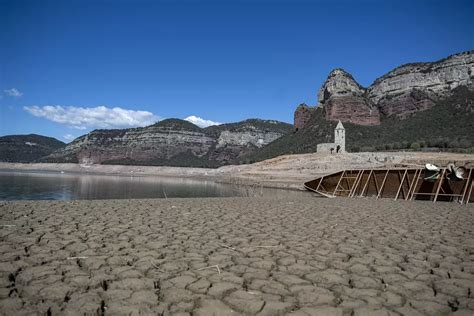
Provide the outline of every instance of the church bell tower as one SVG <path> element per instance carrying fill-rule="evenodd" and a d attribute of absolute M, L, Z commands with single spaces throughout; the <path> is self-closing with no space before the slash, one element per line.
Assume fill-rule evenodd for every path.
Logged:
<path fill-rule="evenodd" d="M 339 121 L 335 129 L 335 140 L 336 150 L 338 145 L 339 147 L 338 153 L 344 153 L 346 152 L 345 141 L 345 129 L 341 122 L 342 121 Z"/>

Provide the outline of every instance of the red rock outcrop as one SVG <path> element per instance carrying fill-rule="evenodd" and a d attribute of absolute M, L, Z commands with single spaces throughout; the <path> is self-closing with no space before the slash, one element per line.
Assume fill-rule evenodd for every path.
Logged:
<path fill-rule="evenodd" d="M 324 109 L 327 120 L 334 121 L 338 121 L 351 123 L 359 125 L 380 125 L 380 114 L 377 108 L 369 105 L 368 101 L 363 96 L 354 96 L 340 96 L 329 98 L 324 105 Z"/>
<path fill-rule="evenodd" d="M 310 119 L 313 112 L 312 108 L 307 105 L 303 103 L 299 105 L 295 111 L 294 116 L 294 126 L 296 131 L 297 131 L 303 128 L 307 124 Z"/>
<path fill-rule="evenodd" d="M 469 91 L 474 91 L 474 51 L 456 54 L 435 62 L 412 63 L 398 67 L 379 78 L 367 89 L 358 84 L 351 75 L 342 69 L 336 69 L 332 71 L 318 93 L 318 105 L 324 108 L 326 120 L 339 121 L 362 125 L 379 125 L 381 116 L 386 117 L 394 116 L 400 119 L 405 119 L 413 113 L 431 108 L 439 101 L 451 96 L 454 89 L 458 87 L 466 87 Z M 307 123 L 311 114 L 306 107 L 298 107 L 295 113 L 295 128 L 299 129 Z"/>
<path fill-rule="evenodd" d="M 342 69 L 335 69 L 330 74 L 318 93 L 318 99 L 320 106 L 323 106 L 326 114 L 326 120 L 335 121 L 347 122 L 360 125 L 380 125 L 380 114 L 378 108 L 371 103 L 365 96 L 366 90 L 356 82 L 352 76 Z"/>

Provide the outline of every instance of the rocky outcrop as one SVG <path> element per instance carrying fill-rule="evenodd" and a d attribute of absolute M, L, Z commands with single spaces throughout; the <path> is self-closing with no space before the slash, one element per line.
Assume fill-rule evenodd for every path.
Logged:
<path fill-rule="evenodd" d="M 426 110 L 434 106 L 438 102 L 451 96 L 453 90 L 459 87 L 465 87 L 469 90 L 474 90 L 474 51 L 471 51 L 453 55 L 439 61 L 407 64 L 396 68 L 385 75 L 375 80 L 373 84 L 366 89 L 356 82 L 350 74 L 340 68 L 332 71 L 318 93 L 318 105 L 324 108 L 326 120 L 347 122 L 362 125 L 380 125 L 380 117 L 396 117 L 403 120 L 416 112 Z M 296 119 L 302 116 L 302 111 L 299 107 L 295 112 L 295 128 L 299 128 L 301 124 Z"/>
<path fill-rule="evenodd" d="M 28 135 L 12 135 L 0 137 L 0 161 L 5 162 L 33 162 L 42 157 L 48 155 L 59 148 L 66 146 L 66 144 L 54 138 L 33 134 Z"/>
<path fill-rule="evenodd" d="M 313 112 L 313 108 L 303 103 L 299 105 L 295 111 L 294 116 L 294 126 L 296 131 L 297 131 L 303 128 L 309 121 Z"/>
<path fill-rule="evenodd" d="M 186 121 L 175 119 L 168 119 L 147 127 L 118 130 L 96 130 L 75 140 L 63 149 L 57 151 L 42 160 L 46 162 L 73 162 L 91 164 L 131 164 L 212 167 L 219 166 L 235 160 L 241 156 L 267 144 L 287 133 L 291 130 L 291 125 L 274 121 L 250 120 L 238 123 L 210 127 L 204 129 Z"/>
<path fill-rule="evenodd" d="M 318 103 L 325 108 L 326 119 L 332 121 L 339 121 L 352 123 L 362 125 L 380 125 L 380 114 L 378 108 L 371 103 L 366 97 L 366 89 L 357 83 L 351 75 L 342 69 L 334 69 L 329 75 L 326 81 L 318 92 Z"/>
<path fill-rule="evenodd" d="M 454 89 L 460 86 L 465 86 L 472 90 L 474 89 L 473 81 L 474 77 L 474 51 L 471 51 L 450 56 L 437 62 L 416 63 L 403 65 L 391 71 L 385 75 L 375 80 L 373 84 L 368 88 L 368 99 L 377 104 L 381 112 L 385 115 L 390 116 L 394 115 L 401 118 L 404 118 L 411 113 L 430 108 L 439 100 L 448 97 Z"/>

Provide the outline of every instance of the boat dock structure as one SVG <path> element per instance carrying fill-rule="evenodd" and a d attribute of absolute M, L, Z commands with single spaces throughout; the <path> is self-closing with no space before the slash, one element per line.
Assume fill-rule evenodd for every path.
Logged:
<path fill-rule="evenodd" d="M 433 165 L 428 164 L 423 168 L 408 168 L 374 169 L 345 170 L 318 178 L 304 183 L 306 189 L 325 197 L 343 197 L 354 198 L 359 197 L 390 198 L 396 200 L 422 200 L 436 202 L 440 201 L 455 202 L 462 204 L 474 203 L 474 195 L 472 197 L 474 172 L 472 168 L 448 166 L 444 168 L 439 168 Z"/>

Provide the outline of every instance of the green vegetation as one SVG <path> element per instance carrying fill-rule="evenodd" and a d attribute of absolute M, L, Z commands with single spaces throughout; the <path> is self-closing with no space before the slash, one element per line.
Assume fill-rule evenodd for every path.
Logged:
<path fill-rule="evenodd" d="M 276 132 L 284 134 L 290 133 L 293 129 L 293 125 L 286 123 L 273 120 L 250 119 L 235 123 L 230 123 L 212 126 L 208 127 L 204 129 L 207 134 L 211 136 L 218 137 L 222 131 L 241 132 L 251 130 L 262 130 L 268 132 Z"/>
<path fill-rule="evenodd" d="M 64 147 L 66 144 L 54 138 L 33 134 L 28 135 L 13 135 L 0 137 L 0 161 L 7 162 L 31 162 L 35 161 L 41 157 L 48 155 L 57 149 Z"/>

